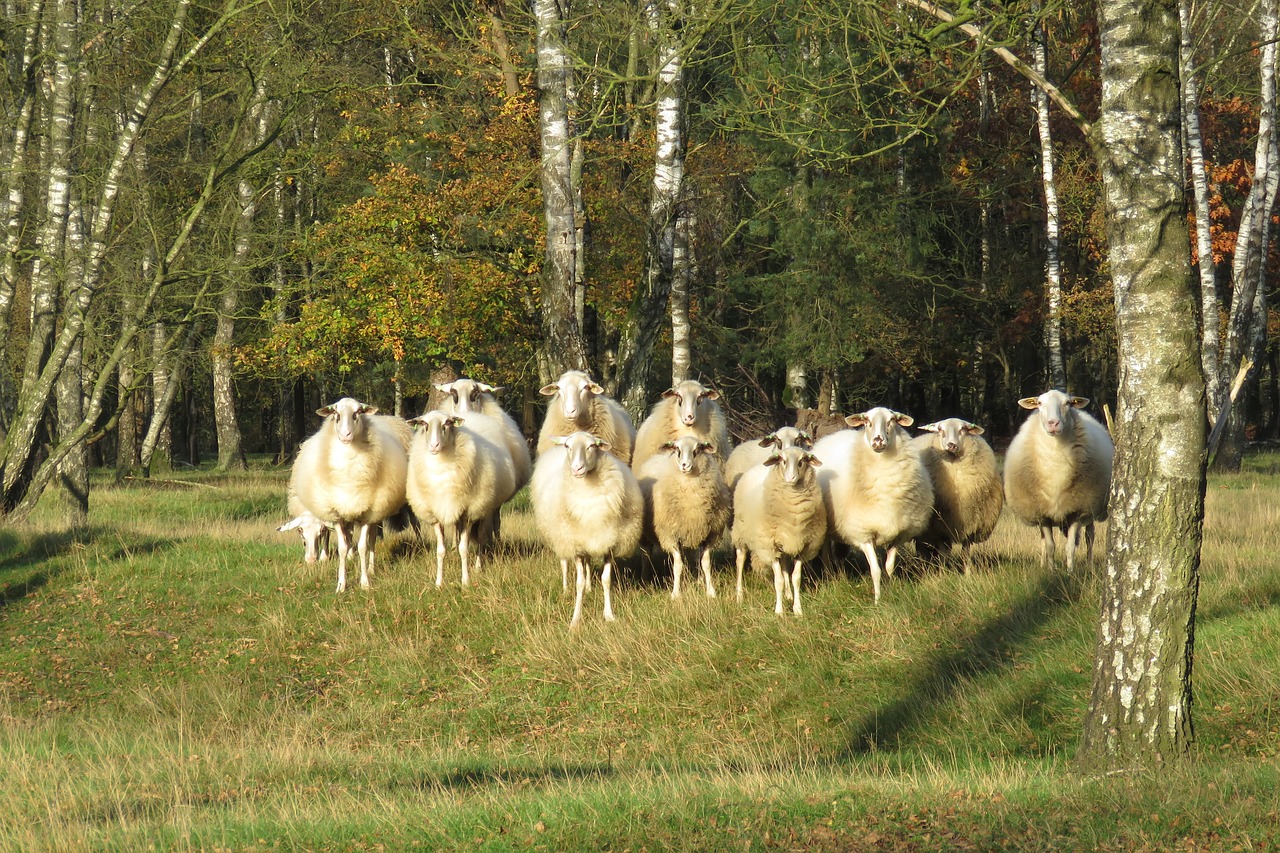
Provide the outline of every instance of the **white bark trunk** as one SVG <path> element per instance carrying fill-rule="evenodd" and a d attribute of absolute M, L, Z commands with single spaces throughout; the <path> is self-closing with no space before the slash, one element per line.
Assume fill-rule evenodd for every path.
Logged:
<path fill-rule="evenodd" d="M 1062 338 L 1062 282 L 1060 252 L 1060 216 L 1054 169 L 1054 149 L 1051 131 L 1048 93 L 1043 87 L 1035 86 L 1034 91 L 1041 152 L 1043 189 L 1045 198 L 1046 232 L 1045 280 L 1048 312 L 1045 321 L 1045 338 L 1050 386 L 1064 390 L 1068 389 Z M 1047 79 L 1047 36 L 1044 26 L 1039 24 L 1033 36 L 1035 69 L 1043 79 Z M 1039 11 L 1038 2 L 1034 8 Z"/>

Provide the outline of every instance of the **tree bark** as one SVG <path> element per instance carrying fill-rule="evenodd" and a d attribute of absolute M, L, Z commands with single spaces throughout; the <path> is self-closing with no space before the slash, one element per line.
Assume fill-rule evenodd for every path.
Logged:
<path fill-rule="evenodd" d="M 1099 7 L 1102 67 L 1100 134 L 1092 140 L 1103 174 L 1110 265 L 1114 282 L 1120 374 L 1115 429 L 1117 450 L 1110 502 L 1111 520 L 1091 694 L 1078 757 L 1085 768 L 1106 774 L 1181 760 L 1192 742 L 1192 663 L 1205 487 L 1205 407 L 1193 280 L 1187 260 L 1190 248 L 1186 218 L 1178 72 L 1177 0 L 1103 0 Z"/>
<path fill-rule="evenodd" d="M 1033 89 L 1041 153 L 1042 183 L 1045 201 L 1046 228 L 1045 233 L 1045 273 L 1047 304 L 1044 333 L 1050 386 L 1067 391 L 1067 379 L 1062 337 L 1062 290 L 1060 214 L 1054 168 L 1054 147 L 1051 133 L 1049 96 L 1045 88 L 1036 85 Z M 1033 37 L 1034 67 L 1043 79 L 1048 79 L 1047 54 L 1047 31 L 1040 14 L 1040 4 L 1036 3 L 1034 9 L 1038 20 Z"/>

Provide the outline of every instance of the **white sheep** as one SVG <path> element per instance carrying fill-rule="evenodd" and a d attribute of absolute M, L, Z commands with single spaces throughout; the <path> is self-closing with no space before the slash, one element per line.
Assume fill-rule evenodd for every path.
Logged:
<path fill-rule="evenodd" d="M 671 555 L 673 566 L 672 599 L 680 596 L 686 548 L 697 551 L 697 565 L 701 566 L 708 598 L 716 595 L 711 572 L 711 549 L 728 524 L 730 512 L 730 493 L 724 481 L 720 459 L 715 454 L 714 445 L 695 436 L 682 436 L 663 445 L 660 453 L 650 458 L 636 473 L 645 501 L 646 529 L 662 549 Z"/>
<path fill-rule="evenodd" d="M 504 429 L 504 442 L 515 466 L 517 492 L 527 483 L 531 475 L 532 461 L 528 444 L 518 425 L 497 401 L 495 394 L 503 388 L 467 378 L 461 378 L 450 383 L 436 384 L 436 388 L 448 395 L 439 407 L 443 412 L 465 416 L 474 413 L 481 413 L 499 422 Z"/>
<path fill-rule="evenodd" d="M 565 371 L 556 383 L 547 385 L 540 389 L 540 395 L 552 397 L 538 439 L 536 449 L 539 456 L 555 444 L 555 440 L 577 431 L 587 432 L 599 438 L 609 446 L 609 452 L 627 464 L 631 463 L 636 431 L 630 417 L 622 406 L 604 393 L 603 387 L 591 380 L 585 372 L 578 370 Z"/>
<path fill-rule="evenodd" d="M 430 411 L 410 421 L 419 426 L 410 451 L 406 493 L 409 504 L 418 518 L 434 527 L 437 543 L 436 587 L 442 586 L 445 557 L 447 549 L 446 529 L 456 541 L 461 563 L 461 584 L 469 585 L 471 544 L 482 546 L 487 537 L 491 520 L 516 491 L 516 467 L 505 445 L 505 430 L 500 422 L 478 412 L 464 416 Z M 480 558 L 477 546 L 474 565 L 479 568 Z"/>
<path fill-rule="evenodd" d="M 815 454 L 797 445 L 775 449 L 763 465 L 752 467 L 740 478 L 734 493 L 734 516 L 730 539 L 736 548 L 737 598 L 742 601 L 743 570 L 747 552 L 752 555 L 753 562 L 773 567 L 776 613 L 783 613 L 783 594 L 790 589 L 793 613 L 802 615 L 800 591 L 803 563 L 814 558 L 821 549 L 828 531 L 827 509 L 814 469 L 824 464 Z M 792 568 L 789 574 L 782 570 L 782 557 L 791 558 Z"/>
<path fill-rule="evenodd" d="M 297 529 L 302 539 L 304 546 L 304 562 L 309 564 L 328 559 L 328 549 L 332 525 L 323 522 L 301 504 L 296 495 L 290 492 L 287 504 L 291 520 L 277 528 L 278 533 Z"/>
<path fill-rule="evenodd" d="M 378 409 L 347 397 L 316 412 L 326 419 L 319 430 L 302 444 L 293 468 L 290 487 L 302 506 L 322 521 L 333 525 L 337 533 L 339 562 L 337 593 L 346 589 L 346 561 L 353 547 L 358 551 L 362 588 L 368 588 L 374 568 L 374 549 L 379 523 L 399 511 L 404 504 L 408 459 L 403 440 L 393 418 L 375 417 Z"/>
<path fill-rule="evenodd" d="M 1048 567 L 1054 559 L 1054 528 L 1062 529 L 1066 537 L 1066 566 L 1074 569 L 1074 553 L 1082 527 L 1085 534 L 1090 565 L 1093 559 L 1094 523 L 1106 519 L 1114 447 L 1107 429 L 1081 409 L 1089 403 L 1086 398 L 1071 396 L 1057 390 L 1050 390 L 1039 396 L 1020 399 L 1019 406 L 1036 412 L 1023 423 L 1006 452 L 1004 479 L 1006 501 L 1011 511 L 1024 522 L 1039 527 L 1042 540 L 1042 565 Z"/>
<path fill-rule="evenodd" d="M 760 439 L 744 442 L 733 449 L 725 467 L 725 481 L 732 493 L 739 479 L 749 468 L 764 464 L 776 449 L 798 446 L 805 450 L 813 447 L 814 439 L 807 431 L 784 425 Z"/>
<path fill-rule="evenodd" d="M 912 417 L 881 406 L 844 419 L 854 430 L 835 433 L 819 440 L 812 451 L 825 463 L 818 477 L 828 508 L 830 529 L 849 545 L 861 549 L 871 569 L 875 602 L 880 600 L 881 568 L 875 548 L 886 548 L 885 572 L 891 577 L 895 566 L 898 546 L 923 533 L 933 512 L 933 489 L 929 474 L 904 428 L 914 423 Z"/>
<path fill-rule="evenodd" d="M 934 512 L 926 529 L 917 540 L 918 548 L 948 552 L 954 542 L 961 545 L 964 573 L 969 575 L 971 568 L 970 545 L 986 541 L 995 529 L 1004 504 L 1004 491 L 994 452 L 982 437 L 984 428 L 960 418 L 949 418 L 921 427 L 926 433 L 912 439 L 928 469 L 934 490 Z"/>
<path fill-rule="evenodd" d="M 731 451 L 726 419 L 718 402 L 720 394 L 695 380 L 684 380 L 663 393 L 661 398 L 652 408 L 637 432 L 631 462 L 637 470 L 651 457 L 659 453 L 663 444 L 685 435 L 695 436 L 713 444 L 716 453 L 722 463 L 727 461 Z"/>
<path fill-rule="evenodd" d="M 613 560 L 632 554 L 637 547 L 643 530 L 644 502 L 638 482 L 629 467 L 609 452 L 607 443 L 592 434 L 580 431 L 554 439 L 552 446 L 539 455 L 530 484 L 530 495 L 537 527 L 548 546 L 563 564 L 573 558 L 576 568 L 576 598 L 570 628 L 576 627 L 581 619 L 582 603 L 591 561 L 604 559 L 601 575 L 604 594 L 604 618 L 609 621 L 615 619 L 611 602 L 611 579 Z"/>

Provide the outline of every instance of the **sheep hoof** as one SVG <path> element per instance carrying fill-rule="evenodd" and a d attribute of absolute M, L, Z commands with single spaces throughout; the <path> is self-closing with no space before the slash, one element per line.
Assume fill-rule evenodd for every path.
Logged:
<path fill-rule="evenodd" d="M 345 592 L 346 587 L 345 582 L 338 582 L 336 589 L 336 594 L 341 594 Z"/>

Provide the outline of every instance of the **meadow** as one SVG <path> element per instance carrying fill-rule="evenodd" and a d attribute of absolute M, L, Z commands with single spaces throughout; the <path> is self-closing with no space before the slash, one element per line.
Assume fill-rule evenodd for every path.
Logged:
<path fill-rule="evenodd" d="M 855 571 L 807 574 L 803 618 L 774 615 L 771 581 L 751 576 L 743 604 L 734 600 L 730 552 L 716 554 L 718 598 L 708 600 L 695 583 L 674 603 L 662 581 L 635 567 L 615 584 L 617 623 L 603 622 L 597 585 L 576 633 L 567 629 L 573 596 L 561 590 L 558 563 L 538 544 L 523 494 L 504 512 L 505 547 L 461 589 L 454 555 L 442 590 L 434 587 L 434 553 L 402 534 L 383 543 L 372 590 L 335 595 L 336 563 L 302 564 L 298 538 L 281 533 L 287 471 L 259 465 L 245 475 L 193 470 L 150 481 L 96 480 L 88 529 L 66 530 L 52 500 L 25 526 L 0 528 L 0 850 L 897 850 L 1254 850 L 1280 847 L 1280 455 L 1250 455 L 1244 473 L 1210 479 L 1196 642 L 1196 747 L 1184 767 L 1114 778 L 1083 777 L 1072 765 L 1088 693 L 1099 587 L 1087 571 L 1041 570 L 1035 533 L 1005 515 L 974 576 L 929 567 L 891 580 L 875 606 L 868 577 Z"/>

